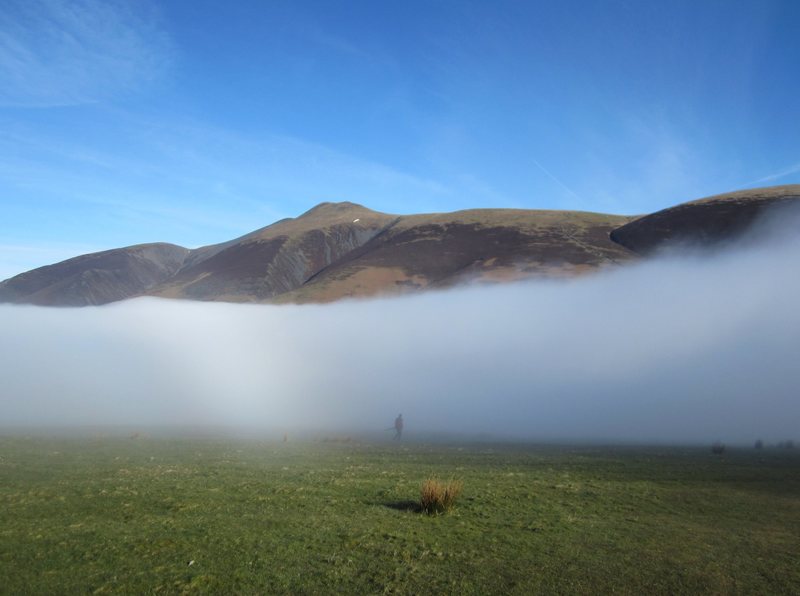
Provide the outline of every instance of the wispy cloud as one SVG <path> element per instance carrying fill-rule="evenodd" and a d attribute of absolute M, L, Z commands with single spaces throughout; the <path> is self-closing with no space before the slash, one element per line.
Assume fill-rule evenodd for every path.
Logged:
<path fill-rule="evenodd" d="M 784 178 L 793 174 L 800 173 L 800 162 L 793 165 L 777 172 L 754 181 L 748 184 L 758 184 L 772 182 Z"/>
<path fill-rule="evenodd" d="M 536 159 L 532 158 L 534 165 L 563 190 L 574 198 L 583 203 L 587 203 L 583 198 L 547 169 Z"/>
<path fill-rule="evenodd" d="M 586 145 L 584 163 L 580 184 L 574 184 L 582 194 L 590 199 L 595 209 L 619 213 L 635 214 L 664 208 L 680 202 L 730 190 L 713 161 L 708 157 L 702 131 L 689 129 L 682 118 L 659 109 L 647 109 L 632 113 L 617 113 L 613 119 L 614 127 L 585 132 L 583 138 Z"/>
<path fill-rule="evenodd" d="M 421 177 L 379 162 L 350 155 L 313 142 L 285 135 L 263 134 L 256 136 L 175 116 L 168 122 L 114 110 L 114 147 L 108 147 L 12 126 L 0 127 L 0 154 L 8 157 L 0 166 L 0 180 L 27 186 L 34 185 L 42 191 L 75 188 L 72 198 L 120 206 L 120 197 L 136 194 L 141 185 L 153 186 L 135 202 L 137 209 L 171 196 L 171 207 L 177 207 L 185 196 L 195 206 L 209 204 L 212 199 L 245 211 L 271 204 L 276 206 L 273 214 L 278 217 L 293 215 L 317 202 L 335 200 L 362 202 L 376 209 L 391 203 L 412 202 L 450 195 L 453 190 L 437 180 Z M 96 192 L 107 182 L 107 192 Z M 163 203 L 158 209 L 159 215 L 164 212 Z M 20 156 L 21 146 L 28 157 Z"/>
<path fill-rule="evenodd" d="M 100 101 L 117 94 L 135 90 L 159 77 L 171 61 L 171 43 L 168 36 L 160 27 L 153 8 L 146 1 L 130 4 L 117 0 L 6 0 L 0 13 L 0 106 L 39 107 L 82 104 Z"/>
<path fill-rule="evenodd" d="M 0 121 L 0 208 L 5 209 L 0 231 L 6 242 L 31 246 L 45 238 L 64 243 L 84 243 L 108 247 L 154 241 L 165 241 L 192 247 L 224 241 L 287 217 L 294 217 L 321 201 L 356 201 L 376 210 L 408 212 L 436 209 L 453 198 L 456 192 L 441 182 L 297 138 L 269 134 L 253 135 L 179 117 L 152 119 L 112 108 L 92 109 L 92 126 L 104 128 L 109 137 L 76 137 L 30 125 Z M 30 269 L 30 265 L 13 270 L 13 263 L 24 263 L 15 259 L 6 262 L 6 276 Z"/>

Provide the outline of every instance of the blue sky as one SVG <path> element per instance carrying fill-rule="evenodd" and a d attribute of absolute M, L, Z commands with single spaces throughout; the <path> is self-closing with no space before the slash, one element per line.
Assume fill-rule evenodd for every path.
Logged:
<path fill-rule="evenodd" d="M 191 247 L 226 240 L 288 216 L 295 216 L 322 201 L 351 200 L 381 211 L 399 213 L 445 211 L 477 207 L 573 209 L 632 214 L 656 210 L 682 201 L 745 187 L 800 183 L 800 2 L 794 1 L 486 1 L 248 1 L 0 0 L 0 279 L 81 253 L 143 242 L 167 241 Z"/>

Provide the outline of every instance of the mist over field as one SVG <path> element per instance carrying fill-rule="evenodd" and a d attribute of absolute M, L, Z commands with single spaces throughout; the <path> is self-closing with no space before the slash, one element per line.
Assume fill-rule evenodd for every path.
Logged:
<path fill-rule="evenodd" d="M 707 255 L 675 254 L 613 271 L 568 281 L 463 288 L 408 297 L 310 306 L 233 305 L 142 298 L 97 308 L 63 309 L 0 305 L 0 426 L 219 426 L 287 432 L 303 429 L 331 432 L 382 431 L 402 411 L 410 439 L 417 433 L 484 433 L 508 438 L 687 442 L 777 440 L 795 437 L 800 416 L 800 278 L 797 274 L 800 244 L 795 234 L 782 233 L 778 239 Z"/>

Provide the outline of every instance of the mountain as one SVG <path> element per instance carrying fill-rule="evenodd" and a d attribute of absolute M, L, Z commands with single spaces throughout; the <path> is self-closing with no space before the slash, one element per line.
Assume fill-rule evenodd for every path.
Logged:
<path fill-rule="evenodd" d="M 397 217 L 379 233 L 293 290 L 276 298 L 281 302 L 310 302 L 331 301 L 346 297 L 408 292 L 428 288 L 442 288 L 464 283 L 489 283 L 529 278 L 569 276 L 624 262 L 635 257 L 630 251 L 612 242 L 609 237 L 610 231 L 631 219 L 627 217 L 580 212 L 501 209 L 476 209 L 451 213 L 416 215 Z"/>
<path fill-rule="evenodd" d="M 735 240 L 751 229 L 752 225 L 769 211 L 774 211 L 783 207 L 800 205 L 800 185 L 787 185 L 767 188 L 752 189 L 718 195 L 681 204 L 637 219 L 612 231 L 611 239 L 639 255 L 649 255 L 669 247 L 686 246 L 697 248 L 709 248 L 722 245 Z"/>
<path fill-rule="evenodd" d="M 45 305 L 72 306 L 99 305 L 140 295 L 176 274 L 180 269 L 191 250 L 171 244 L 158 243 L 139 245 L 84 255 L 55 264 L 28 271 L 0 283 L 0 302 L 6 302 Z"/>
<path fill-rule="evenodd" d="M 372 211 L 355 203 L 322 203 L 297 218 L 282 220 L 224 245 L 199 249 L 190 254 L 184 267 L 173 277 L 152 290 L 150 294 L 164 297 L 241 302 L 264 302 L 302 286 L 324 269 L 340 261 L 353 251 L 361 247 L 395 223 L 398 217 Z"/>
<path fill-rule="evenodd" d="M 341 298 L 396 294 L 468 283 L 495 283 L 534 278 L 574 276 L 646 257 L 676 244 L 713 245 L 732 240 L 746 232 L 761 215 L 777 205 L 800 204 L 800 184 L 735 192 L 694 201 L 640 217 L 581 212 L 504 209 L 480 209 L 443 213 L 400 216 L 376 212 L 354 203 L 322 203 L 298 217 L 282 220 L 233 240 L 192 250 L 169 244 L 146 244 L 85 255 L 18 275 L 0 283 L 0 302 L 61 306 L 98 305 L 143 295 L 211 301 L 304 303 L 333 301 Z"/>

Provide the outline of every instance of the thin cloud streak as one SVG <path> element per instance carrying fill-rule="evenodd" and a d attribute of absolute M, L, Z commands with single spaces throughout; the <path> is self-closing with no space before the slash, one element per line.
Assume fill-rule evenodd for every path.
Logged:
<path fill-rule="evenodd" d="M 580 201 L 584 206 L 587 202 L 577 193 L 569 187 L 542 165 L 540 162 L 533 158 L 531 158 L 534 165 L 545 174 L 560 187 L 569 194 Z"/>
<path fill-rule="evenodd" d="M 793 174 L 800 173 L 800 162 L 794 165 L 770 175 L 764 177 L 754 181 L 747 184 L 760 184 L 764 183 L 771 182 L 784 178 Z"/>

